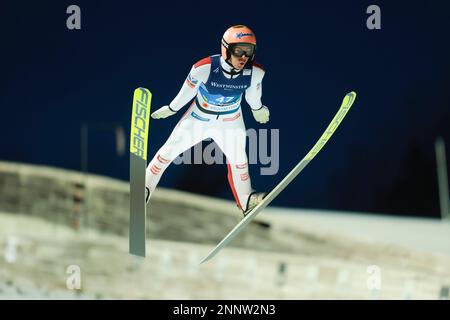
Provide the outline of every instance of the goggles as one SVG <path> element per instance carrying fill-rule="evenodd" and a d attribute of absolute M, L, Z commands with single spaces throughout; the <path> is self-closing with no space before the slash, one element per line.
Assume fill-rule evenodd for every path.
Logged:
<path fill-rule="evenodd" d="M 242 44 L 236 43 L 238 44 L 230 44 L 229 49 L 232 55 L 236 57 L 242 57 L 243 55 L 250 58 L 254 55 L 255 50 L 255 46 L 251 44 Z"/>

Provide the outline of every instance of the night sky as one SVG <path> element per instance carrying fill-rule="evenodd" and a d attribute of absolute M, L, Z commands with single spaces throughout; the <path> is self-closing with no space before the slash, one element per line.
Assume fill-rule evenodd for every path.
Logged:
<path fill-rule="evenodd" d="M 0 30 L 1 40 L 0 79 L 1 137 L 0 160 L 39 164 L 80 170 L 80 126 L 87 122 L 89 130 L 88 171 L 128 180 L 128 155 L 117 156 L 113 125 L 123 125 L 128 138 L 133 89 L 142 85 L 153 92 L 152 109 L 168 104 L 178 92 L 192 65 L 200 59 L 219 52 L 222 33 L 233 24 L 246 24 L 255 31 L 258 41 L 257 61 L 267 69 L 263 84 L 263 102 L 271 111 L 270 122 L 264 126 L 255 122 L 247 104 L 242 104 L 247 128 L 272 128 L 280 130 L 280 170 L 276 176 L 259 176 L 259 165 L 252 165 L 250 169 L 253 187 L 260 191 L 269 191 L 294 167 L 316 142 L 336 112 L 345 94 L 353 90 L 358 93 L 357 100 L 342 124 L 322 151 L 296 179 L 272 204 L 282 206 L 438 217 L 439 207 L 434 141 L 439 135 L 444 138 L 450 151 L 450 1 L 312 1 L 257 3 L 244 2 L 154 1 L 0 1 Z M 232 199 L 225 165 L 171 165 L 160 181 L 161 186 Z M 183 113 L 184 108 L 179 114 L 164 120 L 151 120 L 149 154 L 150 159 L 164 142 Z M 367 7 L 376 3 L 381 9 L 381 30 L 370 30 L 366 27 Z M 81 7 L 81 30 L 68 30 L 66 9 L 71 3 Z"/>

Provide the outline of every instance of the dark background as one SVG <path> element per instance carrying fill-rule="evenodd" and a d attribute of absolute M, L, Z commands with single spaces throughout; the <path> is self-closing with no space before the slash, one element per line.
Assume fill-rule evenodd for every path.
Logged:
<path fill-rule="evenodd" d="M 82 123 L 89 123 L 89 172 L 128 180 L 128 155 L 116 155 L 112 123 L 123 124 L 127 135 L 127 149 L 132 96 L 135 87 L 148 87 L 153 93 L 152 109 L 168 104 L 178 92 L 193 63 L 202 58 L 219 52 L 221 35 L 230 25 L 243 23 L 251 27 L 257 35 L 258 43 L 257 61 L 265 66 L 266 74 L 263 84 L 263 103 L 272 110 L 268 125 L 258 125 L 252 117 L 247 104 L 243 105 L 247 128 L 280 128 L 280 170 L 276 176 L 259 176 L 259 165 L 250 166 L 253 185 L 258 190 L 271 190 L 311 148 L 333 117 L 346 93 L 354 89 L 359 96 L 342 125 L 317 157 L 272 204 L 281 206 L 359 211 L 403 215 L 439 216 L 439 208 L 434 141 L 439 136 L 450 142 L 450 48 L 449 37 L 450 3 L 445 1 L 314 1 L 255 3 L 245 2 L 63 1 L 2 1 L 0 5 L 1 67 L 0 90 L 1 126 L 0 160 L 40 164 L 80 170 L 80 128 Z M 226 165 L 171 165 L 159 185 L 232 199 L 226 176 Z M 150 159 L 167 138 L 181 114 L 151 122 L 149 152 Z M 66 29 L 66 8 L 72 3 L 81 7 L 82 30 Z M 367 30 L 367 6 L 377 4 L 381 9 L 381 30 Z"/>

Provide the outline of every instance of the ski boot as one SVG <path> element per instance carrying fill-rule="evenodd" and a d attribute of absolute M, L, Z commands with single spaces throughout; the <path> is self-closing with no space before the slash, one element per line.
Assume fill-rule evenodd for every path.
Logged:
<path fill-rule="evenodd" d="M 268 193 L 266 192 L 254 192 L 249 195 L 249 197 L 246 209 L 242 211 L 244 218 L 245 218 L 248 213 L 255 207 L 266 197 Z"/>
<path fill-rule="evenodd" d="M 145 187 L 145 196 L 146 204 L 150 203 L 149 202 L 150 197 L 152 193 L 148 187 Z"/>

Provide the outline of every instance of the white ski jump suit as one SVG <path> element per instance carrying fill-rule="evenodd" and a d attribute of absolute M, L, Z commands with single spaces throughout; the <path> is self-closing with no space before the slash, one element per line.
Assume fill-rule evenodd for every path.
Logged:
<path fill-rule="evenodd" d="M 158 151 L 147 167 L 146 176 L 146 185 L 150 190 L 150 196 L 157 185 L 164 171 L 177 156 L 203 140 L 208 138 L 212 138 L 227 158 L 228 180 L 237 204 L 241 209 L 245 210 L 249 196 L 253 191 L 249 174 L 246 150 L 246 131 L 241 109 L 242 94 L 245 92 L 245 99 L 253 110 L 262 108 L 261 98 L 262 94 L 262 82 L 265 72 L 261 66 L 254 62 L 243 69 L 237 74 L 231 74 L 231 66 L 219 55 L 213 55 L 197 62 L 192 68 L 186 80 L 178 94 L 168 106 L 173 111 L 178 111 L 192 99 L 196 98 L 178 123 L 165 143 Z"/>

